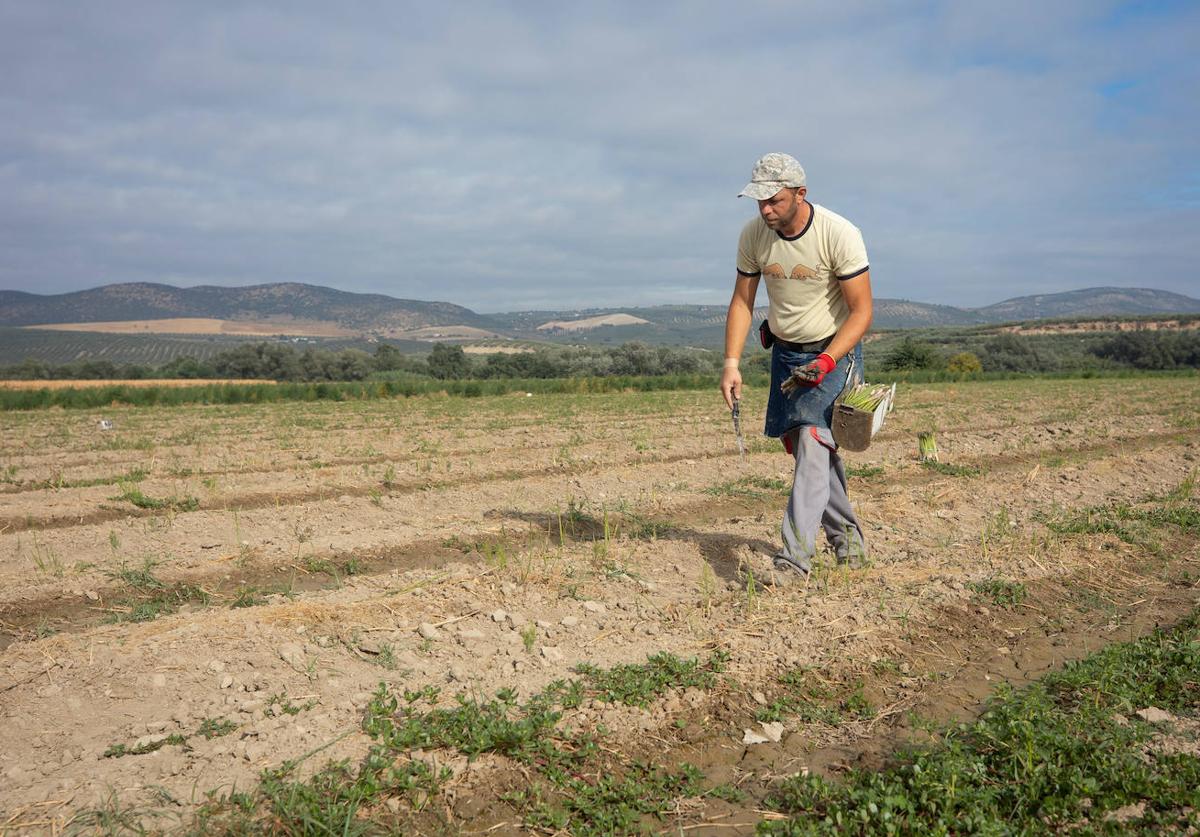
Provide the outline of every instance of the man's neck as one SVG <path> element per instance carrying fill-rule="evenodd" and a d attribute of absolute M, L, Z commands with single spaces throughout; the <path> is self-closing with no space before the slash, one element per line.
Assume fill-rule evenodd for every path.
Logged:
<path fill-rule="evenodd" d="M 797 237 L 805 228 L 809 222 L 813 211 L 811 204 L 806 199 L 802 199 L 801 204 L 795 218 L 788 229 L 779 231 L 780 235 L 789 238 Z"/>

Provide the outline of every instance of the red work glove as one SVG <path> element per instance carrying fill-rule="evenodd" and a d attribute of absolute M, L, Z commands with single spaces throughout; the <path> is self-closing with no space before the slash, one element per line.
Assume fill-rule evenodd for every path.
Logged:
<path fill-rule="evenodd" d="M 789 395 L 800 387 L 813 387 L 819 385 L 825 376 L 835 368 L 836 364 L 832 357 L 826 353 L 822 353 L 813 361 L 803 366 L 793 369 L 789 378 L 782 383 L 780 388 L 783 393 Z"/>

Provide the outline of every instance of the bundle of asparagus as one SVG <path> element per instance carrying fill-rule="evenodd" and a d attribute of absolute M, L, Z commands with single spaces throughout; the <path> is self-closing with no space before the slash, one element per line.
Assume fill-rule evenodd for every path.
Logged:
<path fill-rule="evenodd" d="M 939 457 L 935 434 L 933 431 L 926 431 L 918 434 L 919 457 L 918 461 L 923 463 L 927 462 L 938 463 Z"/>
<path fill-rule="evenodd" d="M 875 411 L 890 393 L 892 388 L 888 385 L 881 384 L 873 385 L 863 383 L 857 385 L 842 397 L 842 403 L 855 409 L 871 412 Z"/>
<path fill-rule="evenodd" d="M 860 383 L 846 391 L 835 404 L 831 427 L 835 441 L 841 446 L 852 451 L 866 450 L 872 437 L 882 428 L 886 416 L 891 410 L 895 395 L 895 385 L 873 384 Z"/>

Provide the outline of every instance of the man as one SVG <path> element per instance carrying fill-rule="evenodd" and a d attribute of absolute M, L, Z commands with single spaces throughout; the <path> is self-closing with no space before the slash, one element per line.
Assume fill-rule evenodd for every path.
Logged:
<path fill-rule="evenodd" d="M 722 393 L 728 407 L 741 397 L 742 379 L 737 366 L 751 322 L 759 280 L 765 279 L 769 300 L 769 333 L 764 332 L 764 344 L 773 338 L 770 388 L 764 433 L 781 439 L 795 459 L 794 479 L 781 530 L 783 547 L 774 557 L 776 581 L 807 577 L 816 551 L 817 530 L 823 527 L 839 563 L 860 563 L 866 556 L 865 537 L 848 499 L 845 472 L 830 429 L 833 403 L 848 382 L 862 380 L 861 341 L 873 318 L 867 255 L 860 231 L 841 216 L 807 201 L 806 176 L 800 164 L 789 155 L 771 152 L 755 163 L 750 184 L 740 193 L 758 201 L 758 216 L 743 227 L 738 246 L 736 283 L 727 315 Z"/>

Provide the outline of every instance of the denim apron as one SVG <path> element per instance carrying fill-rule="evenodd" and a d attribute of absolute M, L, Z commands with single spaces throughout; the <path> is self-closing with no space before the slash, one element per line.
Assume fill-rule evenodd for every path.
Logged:
<path fill-rule="evenodd" d="M 794 368 L 806 365 L 816 359 L 820 352 L 800 352 L 789 349 L 776 342 L 772 348 L 771 371 L 771 382 L 766 414 L 764 434 L 769 437 L 780 437 L 793 428 L 804 425 L 830 430 L 834 403 L 836 399 L 848 385 L 860 383 L 863 379 L 861 342 L 837 363 L 834 370 L 827 374 L 818 386 L 811 387 L 799 386 L 789 397 L 779 389 Z"/>

